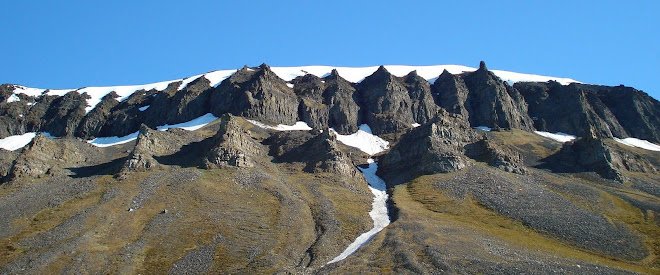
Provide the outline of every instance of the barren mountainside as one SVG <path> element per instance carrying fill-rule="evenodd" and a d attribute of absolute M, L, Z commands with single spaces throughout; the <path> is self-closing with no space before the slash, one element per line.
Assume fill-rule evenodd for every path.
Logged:
<path fill-rule="evenodd" d="M 660 102 L 635 88 L 592 85 L 565 79 L 492 70 L 482 62 L 477 69 L 461 66 L 386 66 L 363 68 L 245 66 L 238 70 L 212 72 L 184 79 L 138 86 L 92 87 L 70 90 L 43 90 L 8 83 L 0 86 L 0 218 L 6 225 L 0 228 L 0 274 L 89 273 L 94 274 L 341 273 L 481 273 L 658 274 L 660 268 Z"/>

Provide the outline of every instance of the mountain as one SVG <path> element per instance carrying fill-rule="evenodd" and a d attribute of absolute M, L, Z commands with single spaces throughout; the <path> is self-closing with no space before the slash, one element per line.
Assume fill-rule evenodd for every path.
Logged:
<path fill-rule="evenodd" d="M 476 68 L 454 65 L 422 66 L 382 66 L 358 68 L 319 66 L 289 67 L 261 66 L 211 72 L 182 79 L 143 85 L 51 90 L 4 84 L 0 86 L 0 213 L 7 226 L 0 227 L 0 272 L 5 273 L 320 273 L 658 273 L 660 262 L 660 102 L 633 87 L 589 85 L 571 79 L 489 70 L 483 62 Z"/>

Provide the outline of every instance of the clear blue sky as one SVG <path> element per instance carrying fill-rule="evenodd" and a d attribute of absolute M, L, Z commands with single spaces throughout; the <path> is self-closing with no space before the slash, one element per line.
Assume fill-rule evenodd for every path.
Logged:
<path fill-rule="evenodd" d="M 357 66 L 388 64 L 420 65 L 451 64 L 477 66 L 480 60 L 486 61 L 488 68 L 572 78 L 588 83 L 633 86 L 660 99 L 660 57 L 660 1 L 322 1 L 175 1 L 171 0 L 111 1 L 53 1 L 1 0 L 0 32 L 2 39 L 0 46 L 0 83 L 14 83 L 43 88 L 68 88 L 147 83 L 180 78 L 213 70 L 238 68 L 244 65 L 256 66 L 264 62 L 272 66 L 324 65 Z"/>

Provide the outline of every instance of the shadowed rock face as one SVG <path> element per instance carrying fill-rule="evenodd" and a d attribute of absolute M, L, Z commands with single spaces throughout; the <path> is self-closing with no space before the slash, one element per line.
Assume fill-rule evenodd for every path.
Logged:
<path fill-rule="evenodd" d="M 132 171 L 144 171 L 153 169 L 161 165 L 154 157 L 172 155 L 180 151 L 182 147 L 191 143 L 201 141 L 203 136 L 195 132 L 179 129 L 170 129 L 163 131 L 154 130 L 143 124 L 140 128 L 135 146 L 128 158 L 122 166 L 120 173 Z"/>
<path fill-rule="evenodd" d="M 538 129 L 553 132 L 559 131 L 573 134 L 584 137 L 594 134 L 599 137 L 627 137 L 631 136 L 656 142 L 660 142 L 660 103 L 643 92 L 630 88 L 621 86 L 613 87 L 579 84 L 572 84 L 565 86 L 555 82 L 547 83 L 518 83 L 514 85 L 521 93 L 529 105 L 529 115 L 537 118 L 536 123 Z"/>
<path fill-rule="evenodd" d="M 101 150 L 77 139 L 53 139 L 39 133 L 21 152 L 17 157 L 8 174 L 8 180 L 14 180 L 26 177 L 36 178 L 50 175 L 54 175 L 67 172 L 63 168 L 87 165 L 94 162 L 94 159 L 102 155 Z"/>
<path fill-rule="evenodd" d="M 565 143 L 560 151 L 546 160 L 546 165 L 541 166 L 550 168 L 557 172 L 595 172 L 605 178 L 615 180 L 623 183 L 626 179 L 622 172 L 625 171 L 649 173 L 658 173 L 659 169 L 644 157 L 631 151 L 625 151 L 609 145 L 600 139 L 586 137 L 573 142 Z"/>
<path fill-rule="evenodd" d="M 469 127 L 468 123 L 459 115 L 442 112 L 432 122 L 410 130 L 389 152 L 379 159 L 379 165 L 378 176 L 389 179 L 388 184 L 397 184 L 413 177 L 428 174 L 453 172 L 464 168 L 469 164 L 464 153 L 464 146 L 478 140 L 479 134 Z"/>
<path fill-rule="evenodd" d="M 211 96 L 211 111 L 214 115 L 219 116 L 225 113 L 229 113 L 270 123 L 291 125 L 298 121 L 298 99 L 292 89 L 288 87 L 284 81 L 271 71 L 268 65 L 264 64 L 255 69 L 245 67 L 223 81 L 213 92 Z"/>
<path fill-rule="evenodd" d="M 119 96 L 115 92 L 111 92 L 102 98 L 101 102 L 83 118 L 76 131 L 76 136 L 86 138 L 95 137 L 100 135 L 103 126 L 106 122 L 110 116 L 113 108 L 120 103 L 115 99 Z"/>
<path fill-rule="evenodd" d="M 466 145 L 466 155 L 478 161 L 486 162 L 491 166 L 509 172 L 520 174 L 526 174 L 527 170 L 524 165 L 523 159 L 521 155 L 513 150 L 484 137 L 482 140 L 472 144 Z"/>
<path fill-rule="evenodd" d="M 467 116 L 470 123 L 473 127 L 480 126 L 485 126 L 496 128 L 532 130 L 533 126 L 532 120 L 527 113 L 527 107 L 525 101 L 518 91 L 504 82 L 487 69 L 483 60 L 477 71 L 458 76 L 454 76 L 445 71 L 435 82 L 433 87 L 438 103 L 444 108 L 451 112 Z"/>
<path fill-rule="evenodd" d="M 264 142 L 270 147 L 270 154 L 274 156 L 278 161 L 285 162 L 301 162 L 305 163 L 304 171 L 311 173 L 323 172 L 340 174 L 345 176 L 352 177 L 357 176 L 357 169 L 347 153 L 343 152 L 339 147 L 337 142 L 336 135 L 327 129 L 319 133 L 315 134 L 304 131 L 296 131 L 275 133 L 268 139 Z"/>
<path fill-rule="evenodd" d="M 413 123 L 425 123 L 436 113 L 437 108 L 432 99 L 430 91 L 430 86 L 427 81 L 418 76 L 413 72 L 403 78 L 399 78 L 390 74 L 382 65 L 376 72 L 359 83 L 358 88 L 361 106 L 363 106 L 363 111 L 364 123 L 370 125 L 374 134 L 382 134 L 395 133 L 410 128 Z"/>

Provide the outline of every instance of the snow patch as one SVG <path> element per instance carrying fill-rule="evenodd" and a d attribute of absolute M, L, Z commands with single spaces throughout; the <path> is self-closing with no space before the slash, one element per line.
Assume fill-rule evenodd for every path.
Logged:
<path fill-rule="evenodd" d="M 614 140 L 620 143 L 628 146 L 635 147 L 652 151 L 660 151 L 660 145 L 655 144 L 648 141 L 635 138 L 628 138 L 620 139 L 615 137 Z"/>
<path fill-rule="evenodd" d="M 16 94 L 12 94 L 9 98 L 7 98 L 6 102 L 9 103 L 16 102 L 20 101 L 20 99 Z"/>
<path fill-rule="evenodd" d="M 300 66 L 298 67 L 271 67 L 271 70 L 277 74 L 278 76 L 286 81 L 290 81 L 299 76 L 302 76 L 309 73 L 318 77 L 324 77 L 330 74 L 333 69 L 336 69 L 340 76 L 351 82 L 361 82 L 363 79 L 372 74 L 378 69 L 378 66 L 362 67 L 344 67 L 322 66 Z M 432 82 L 445 70 L 453 74 L 457 74 L 474 71 L 478 68 L 459 65 L 442 65 L 420 66 L 392 65 L 383 66 L 392 74 L 399 77 L 404 76 L 413 71 L 417 71 L 417 74 L 428 81 Z M 563 78 L 530 74 L 526 74 L 500 70 L 490 70 L 503 80 L 510 83 L 527 81 L 542 82 L 553 80 L 565 85 L 575 82 L 579 83 L 578 81 L 568 78 Z"/>
<path fill-rule="evenodd" d="M 475 129 L 486 131 L 491 131 L 491 128 L 486 126 L 478 126 L 476 127 L 472 127 Z"/>
<path fill-rule="evenodd" d="M 148 105 L 144 106 L 139 108 L 138 107 L 139 111 L 143 111 L 147 110 L 150 106 L 151 105 Z"/>
<path fill-rule="evenodd" d="M 225 79 L 229 77 L 238 70 L 216 70 L 218 71 L 207 72 L 209 73 L 197 75 L 183 79 L 181 84 L 177 90 L 182 90 L 187 87 L 188 84 L 201 77 L 208 79 L 211 87 L 216 87 Z"/>
<path fill-rule="evenodd" d="M 138 132 L 135 132 L 128 135 L 120 137 L 116 136 L 108 137 L 102 137 L 96 138 L 92 140 L 88 140 L 87 142 L 97 147 L 107 147 L 126 143 L 132 141 L 136 139 L 138 135 Z"/>
<path fill-rule="evenodd" d="M 219 118 L 212 114 L 208 113 L 190 121 L 172 125 L 168 125 L 158 126 L 156 130 L 165 131 L 171 128 L 179 128 L 190 131 L 193 131 L 201 128 Z"/>
<path fill-rule="evenodd" d="M 290 88 L 294 88 L 294 84 L 288 83 L 285 84 Z"/>
<path fill-rule="evenodd" d="M 421 126 L 422 125 L 418 123 L 414 123 L 410 125 L 414 128 Z"/>
<path fill-rule="evenodd" d="M 575 139 L 577 137 L 576 136 L 560 132 L 555 133 L 551 133 L 542 131 L 535 131 L 533 132 L 544 137 L 549 138 L 562 143 L 570 141 Z"/>
<path fill-rule="evenodd" d="M 377 136 L 372 134 L 371 128 L 366 124 L 361 124 L 357 132 L 349 135 L 342 135 L 338 133 L 332 128 L 329 129 L 334 132 L 337 136 L 337 140 L 346 145 L 357 148 L 366 153 L 370 155 L 374 155 L 381 152 L 385 151 L 388 147 L 389 142 L 384 140 Z"/>
<path fill-rule="evenodd" d="M 292 131 L 299 130 L 308 131 L 313 129 L 306 123 L 302 121 L 298 121 L 293 125 L 286 125 L 280 124 L 276 126 L 271 126 L 254 120 L 250 120 L 248 119 L 249 122 L 261 128 L 279 131 Z"/>
<path fill-rule="evenodd" d="M 187 122 L 172 125 L 168 125 L 158 126 L 156 130 L 164 131 L 171 128 L 179 128 L 184 129 L 189 131 L 193 131 L 203 127 L 218 118 L 209 113 Z M 134 140 L 138 137 L 138 132 L 135 132 L 128 135 L 120 137 L 116 136 L 110 137 L 101 137 L 86 141 L 90 144 L 99 147 L 107 147 L 121 144 L 129 142 Z"/>
<path fill-rule="evenodd" d="M 388 198 L 385 182 L 375 174 L 378 168 L 378 165 L 372 158 L 368 159 L 369 166 L 365 168 L 358 167 L 365 177 L 365 178 L 374 197 L 372 204 L 372 209 L 369 214 L 373 221 L 374 227 L 370 230 L 362 234 L 339 255 L 329 262 L 328 264 L 340 261 L 352 254 L 368 242 L 379 232 L 387 226 L 390 222 L 386 203 Z"/>
<path fill-rule="evenodd" d="M 118 101 L 123 101 L 138 90 L 153 90 L 161 91 L 167 88 L 169 84 L 180 81 L 179 90 L 184 89 L 188 84 L 202 76 L 209 80 L 212 87 L 216 87 L 224 80 L 233 74 L 238 70 L 219 70 L 193 76 L 187 78 L 142 85 L 95 87 L 89 87 L 78 89 L 49 90 L 36 88 L 30 88 L 18 85 L 15 86 L 14 94 L 20 93 L 35 97 L 39 97 L 48 91 L 47 95 L 54 95 L 61 96 L 72 91 L 80 93 L 86 93 L 91 97 L 87 102 L 86 113 L 94 109 L 104 96 L 113 91 L 119 95 Z M 322 77 L 329 75 L 334 68 L 340 75 L 347 80 L 355 83 L 359 82 L 376 71 L 379 66 L 361 67 L 306 66 L 297 67 L 271 67 L 272 71 L 286 81 L 290 81 L 299 76 L 310 74 Z M 476 71 L 476 68 L 459 65 L 406 66 L 402 65 L 386 65 L 385 68 L 394 75 L 401 77 L 406 75 L 412 71 L 416 71 L 418 75 L 429 81 L 434 81 L 445 69 L 453 74 Z M 578 81 L 568 78 L 562 78 L 497 70 L 491 70 L 496 75 L 509 83 L 527 81 L 545 82 L 553 80 L 565 85 Z"/>
<path fill-rule="evenodd" d="M 37 134 L 37 132 L 30 132 L 20 135 L 15 135 L 0 139 L 0 148 L 7 150 L 12 151 L 22 148 L 31 142 Z M 47 137 L 54 138 L 53 136 L 46 132 L 42 133 Z"/>

